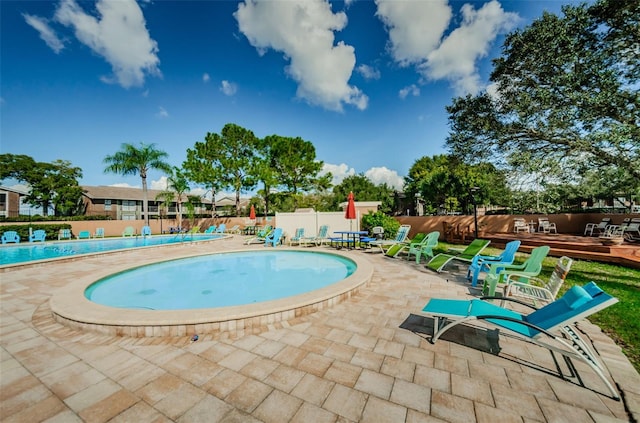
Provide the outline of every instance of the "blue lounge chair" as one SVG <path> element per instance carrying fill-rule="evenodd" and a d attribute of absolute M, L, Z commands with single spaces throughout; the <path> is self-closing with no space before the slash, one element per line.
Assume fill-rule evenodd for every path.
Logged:
<path fill-rule="evenodd" d="M 5 231 L 2 236 L 1 238 L 2 242 L 2 244 L 13 243 L 20 243 L 20 237 L 17 233 L 16 231 Z"/>
<path fill-rule="evenodd" d="M 131 226 L 126 226 L 122 234 L 123 237 L 130 236 L 134 236 L 135 234 L 135 229 Z"/>
<path fill-rule="evenodd" d="M 44 242 L 46 238 L 46 232 L 47 231 L 41 229 L 33 231 L 29 238 L 29 242 Z"/>
<path fill-rule="evenodd" d="M 427 265 L 426 267 L 439 273 L 443 270 L 443 268 L 453 260 L 456 260 L 471 263 L 474 257 L 478 255 L 490 244 L 490 240 L 475 239 L 463 250 L 450 253 L 441 253 L 432 258 Z"/>
<path fill-rule="evenodd" d="M 80 231 L 77 236 L 77 239 L 90 239 L 91 237 L 90 231 L 86 230 L 82 230 L 84 231 Z"/>
<path fill-rule="evenodd" d="M 144 237 L 153 235 L 152 234 L 150 226 L 143 226 L 141 230 L 141 235 Z"/>
<path fill-rule="evenodd" d="M 490 264 L 498 266 L 500 264 L 511 265 L 515 259 L 515 255 L 520 246 L 521 242 L 519 239 L 506 244 L 503 253 L 497 256 L 479 255 L 474 257 L 469 267 L 467 275 L 467 279 L 471 279 L 473 288 L 477 285 L 478 277 L 481 272 L 489 272 L 489 266 Z"/>
<path fill-rule="evenodd" d="M 275 247 L 279 244 L 280 244 L 283 232 L 281 228 L 275 228 L 270 234 L 266 236 L 264 244 L 266 246 L 272 245 L 271 246 Z"/>
<path fill-rule="evenodd" d="M 583 287 L 575 285 L 561 298 L 537 310 L 532 306 L 514 299 L 499 298 L 508 301 L 512 301 L 535 309 L 531 314 L 521 314 L 510 309 L 504 308 L 482 299 L 464 300 L 440 299 L 431 299 L 422 310 L 422 315 L 434 318 L 434 332 L 430 342 L 435 343 L 446 331 L 460 324 L 479 320 L 506 330 L 516 337 L 561 354 L 568 358 L 577 359 L 587 364 L 600 378 L 605 384 L 615 399 L 619 399 L 618 393 L 604 375 L 604 368 L 595 355 L 572 326 L 576 322 L 611 305 L 615 304 L 618 300 L 603 291 L 593 281 Z M 555 341 L 563 347 L 548 343 L 547 337 Z M 553 334 L 557 330 L 561 331 L 560 335 Z M 483 299 L 494 299 L 499 297 L 486 297 Z"/>
<path fill-rule="evenodd" d="M 224 224 L 220 224 L 215 231 L 215 233 L 219 234 L 223 234 L 224 233 L 226 229 L 226 225 L 223 223 Z"/>
<path fill-rule="evenodd" d="M 96 229 L 93 236 L 95 238 L 104 238 L 104 228 L 98 227 L 100 228 L 96 228 Z"/>

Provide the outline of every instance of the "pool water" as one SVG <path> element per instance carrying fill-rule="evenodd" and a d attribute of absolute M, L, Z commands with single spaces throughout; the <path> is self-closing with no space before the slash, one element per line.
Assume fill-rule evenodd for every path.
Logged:
<path fill-rule="evenodd" d="M 326 253 L 295 251 L 253 251 L 215 254 L 162 262 L 137 268 L 113 275 L 96 282 L 88 287 L 85 292 L 86 298 L 100 304 L 115 307 L 135 309 L 172 310 L 207 308 L 249 304 L 278 299 L 316 290 L 339 281 L 354 273 L 357 264 L 347 258 Z"/>
<path fill-rule="evenodd" d="M 34 243 L 4 246 L 0 250 L 0 265 L 7 265 L 39 260 L 59 258 L 82 254 L 98 253 L 124 249 L 187 242 L 220 238 L 223 235 L 199 235 L 189 236 L 181 235 L 141 237 L 133 237 L 80 241 L 73 241 Z"/>

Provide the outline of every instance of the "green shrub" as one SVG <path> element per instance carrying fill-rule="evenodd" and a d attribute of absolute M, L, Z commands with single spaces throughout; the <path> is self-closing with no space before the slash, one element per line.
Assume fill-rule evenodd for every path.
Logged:
<path fill-rule="evenodd" d="M 371 233 L 373 227 L 377 226 L 381 226 L 384 228 L 384 232 L 385 238 L 391 238 L 395 237 L 400 226 L 400 223 L 394 218 L 383 213 L 378 211 L 379 212 L 370 212 L 362 217 L 361 228 Z"/>

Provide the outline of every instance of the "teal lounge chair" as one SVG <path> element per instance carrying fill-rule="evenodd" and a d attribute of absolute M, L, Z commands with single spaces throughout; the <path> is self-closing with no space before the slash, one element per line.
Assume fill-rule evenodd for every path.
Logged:
<path fill-rule="evenodd" d="M 490 264 L 490 269 L 485 279 L 483 286 L 483 295 L 493 296 L 499 283 L 508 284 L 513 281 L 524 282 L 533 277 L 538 276 L 542 269 L 542 262 L 549 252 L 550 246 L 540 246 L 532 250 L 528 259 L 524 263 L 516 265 Z"/>
<path fill-rule="evenodd" d="M 275 228 L 270 234 L 265 237 L 264 245 L 267 246 L 271 245 L 271 246 L 275 247 L 281 243 L 281 240 L 283 232 L 281 228 Z"/>
<path fill-rule="evenodd" d="M 59 232 L 58 236 L 58 240 L 69 239 L 69 240 L 73 238 L 72 237 L 71 229 L 60 229 Z"/>
<path fill-rule="evenodd" d="M 144 237 L 153 235 L 152 234 L 150 226 L 143 226 L 141 230 L 141 235 Z"/>
<path fill-rule="evenodd" d="M 91 234 L 90 231 L 86 230 L 82 230 L 84 231 L 80 231 L 77 236 L 77 239 L 89 239 L 91 238 Z"/>
<path fill-rule="evenodd" d="M 300 245 L 309 246 L 307 245 L 313 244 L 316 246 L 320 246 L 329 242 L 328 231 L 329 233 L 329 225 L 321 225 L 316 236 L 306 237 L 302 237 Z"/>
<path fill-rule="evenodd" d="M 297 228 L 294 235 L 289 240 L 289 245 L 291 246 L 295 244 L 302 245 L 303 239 L 305 234 L 304 232 L 304 228 Z"/>
<path fill-rule="evenodd" d="M 478 255 L 490 244 L 490 240 L 474 239 L 465 249 L 454 254 L 445 253 L 441 253 L 432 258 L 427 265 L 428 268 L 439 273 L 443 270 L 443 268 L 453 260 L 456 260 L 471 263 L 474 257 Z"/>
<path fill-rule="evenodd" d="M 217 229 L 217 225 L 210 225 L 204 232 L 204 234 L 210 234 L 215 233 L 216 229 Z"/>
<path fill-rule="evenodd" d="M 13 243 L 20 243 L 20 237 L 16 231 L 5 231 L 2 236 L 1 238 L 2 242 L 2 244 Z"/>
<path fill-rule="evenodd" d="M 615 303 L 619 300 L 602 291 L 595 283 L 591 282 L 583 287 L 575 285 L 561 298 L 539 309 L 516 300 L 504 299 L 528 306 L 535 310 L 529 314 L 521 314 L 510 309 L 504 308 L 481 299 L 465 300 L 441 299 L 431 299 L 422 310 L 422 315 L 434 318 L 434 331 L 430 342 L 435 343 L 446 331 L 458 325 L 479 320 L 507 331 L 516 337 L 561 354 L 570 359 L 577 359 L 587 364 L 605 384 L 615 399 L 619 399 L 619 395 L 603 373 L 604 368 L 590 348 L 580 337 L 577 330 L 572 327 L 574 323 Z M 548 337 L 555 341 L 555 345 L 545 341 Z M 561 336 L 552 333 L 560 329 Z M 492 299 L 496 297 L 483 298 Z"/>
<path fill-rule="evenodd" d="M 41 229 L 33 231 L 29 238 L 29 242 L 45 242 L 46 236 L 46 231 L 44 230 Z"/>
<path fill-rule="evenodd" d="M 477 285 L 478 277 L 481 272 L 489 272 L 489 265 L 492 264 L 498 265 L 500 264 L 511 265 L 515 259 L 515 255 L 521 244 L 521 240 L 515 240 L 506 244 L 504 250 L 501 255 L 496 256 L 478 255 L 474 257 L 469 267 L 467 275 L 467 280 L 471 279 L 473 288 Z"/>
<path fill-rule="evenodd" d="M 420 264 L 421 258 L 423 256 L 431 258 L 433 257 L 433 248 L 437 247 L 439 241 L 440 231 L 433 231 L 428 234 L 423 242 L 417 245 L 410 245 L 407 256 L 408 261 L 413 253 L 416 258 L 416 264 Z"/>
<path fill-rule="evenodd" d="M 122 237 L 130 236 L 134 236 L 135 234 L 135 229 L 131 226 L 126 226 L 122 234 Z"/>

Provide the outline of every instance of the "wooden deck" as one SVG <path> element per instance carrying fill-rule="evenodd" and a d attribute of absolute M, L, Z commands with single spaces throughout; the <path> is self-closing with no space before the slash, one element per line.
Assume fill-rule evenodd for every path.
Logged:
<path fill-rule="evenodd" d="M 619 246 L 604 246 L 597 237 L 562 234 L 524 233 L 484 233 L 483 239 L 491 239 L 491 246 L 503 247 L 507 242 L 518 239 L 522 242 L 519 250 L 527 252 L 538 246 L 547 245 L 551 248 L 549 255 L 558 257 L 566 256 L 576 259 L 588 260 L 611 263 L 633 268 L 640 269 L 640 243 L 633 243 L 625 242 Z"/>

